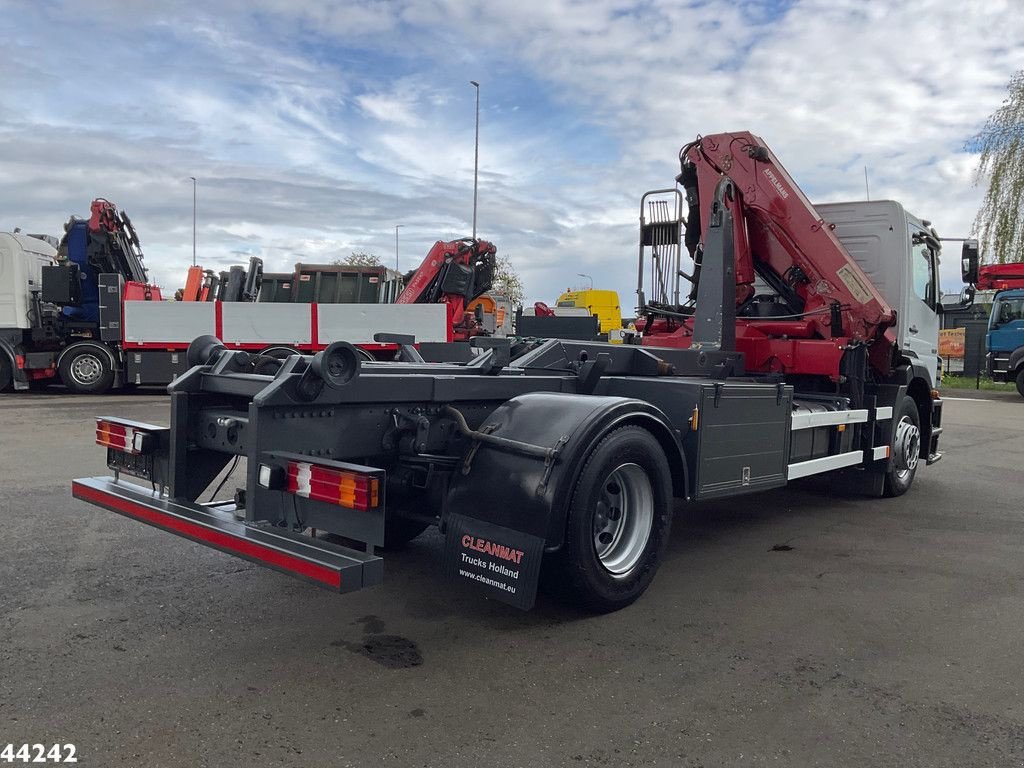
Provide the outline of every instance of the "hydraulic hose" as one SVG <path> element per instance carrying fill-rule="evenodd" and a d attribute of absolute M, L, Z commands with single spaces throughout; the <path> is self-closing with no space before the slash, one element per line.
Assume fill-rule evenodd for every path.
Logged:
<path fill-rule="evenodd" d="M 559 454 L 559 448 L 550 448 L 485 433 L 470 428 L 463 414 L 455 408 L 449 405 L 444 407 L 444 413 L 454 420 L 461 434 L 472 439 L 489 445 L 499 450 L 549 460 L 554 459 Z"/>

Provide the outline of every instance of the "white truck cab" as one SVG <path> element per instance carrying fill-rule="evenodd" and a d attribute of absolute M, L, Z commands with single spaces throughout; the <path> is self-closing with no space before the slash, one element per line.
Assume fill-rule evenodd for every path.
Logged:
<path fill-rule="evenodd" d="M 930 387 L 936 386 L 938 368 L 939 296 L 938 271 L 940 243 L 929 223 L 909 213 L 898 202 L 882 200 L 858 202 L 815 204 L 815 208 L 826 222 L 834 225 L 837 237 L 897 314 L 896 334 L 899 348 L 919 370 L 927 371 Z"/>

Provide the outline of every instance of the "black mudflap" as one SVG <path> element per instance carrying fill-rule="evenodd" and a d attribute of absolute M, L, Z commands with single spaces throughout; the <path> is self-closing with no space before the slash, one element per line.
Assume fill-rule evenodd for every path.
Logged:
<path fill-rule="evenodd" d="M 532 609 L 535 601 L 544 545 L 542 538 L 459 514 L 451 514 L 446 522 L 445 569 L 449 577 L 459 583 L 468 584 L 491 597 L 524 610 Z"/>

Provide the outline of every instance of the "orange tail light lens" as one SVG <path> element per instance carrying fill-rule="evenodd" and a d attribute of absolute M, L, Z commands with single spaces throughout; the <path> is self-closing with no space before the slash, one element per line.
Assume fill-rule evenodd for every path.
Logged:
<path fill-rule="evenodd" d="M 96 444 L 132 455 L 144 454 L 149 446 L 149 433 L 135 428 L 102 419 L 96 419 Z"/>

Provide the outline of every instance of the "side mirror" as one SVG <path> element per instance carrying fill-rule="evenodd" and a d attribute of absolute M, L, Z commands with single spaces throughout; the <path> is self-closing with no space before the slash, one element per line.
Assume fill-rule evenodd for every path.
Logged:
<path fill-rule="evenodd" d="M 979 246 L 977 240 L 965 240 L 962 249 L 961 264 L 962 278 L 963 282 L 972 285 L 977 283 L 979 275 Z"/>
<path fill-rule="evenodd" d="M 975 289 L 974 285 L 968 285 L 963 288 L 960 297 L 960 304 L 963 306 L 967 306 L 972 305 L 975 297 Z"/>

